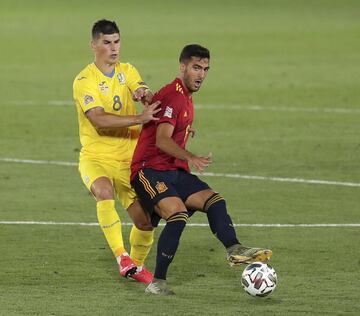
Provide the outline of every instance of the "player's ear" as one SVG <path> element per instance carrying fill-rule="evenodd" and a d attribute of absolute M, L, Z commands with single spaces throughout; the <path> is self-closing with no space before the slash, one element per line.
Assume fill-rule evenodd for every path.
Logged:
<path fill-rule="evenodd" d="M 186 68 L 186 65 L 184 63 L 180 63 L 180 64 L 179 68 L 181 73 L 184 73 Z"/>
<path fill-rule="evenodd" d="M 91 48 L 95 53 L 96 49 L 96 42 L 93 38 L 90 43 Z"/>

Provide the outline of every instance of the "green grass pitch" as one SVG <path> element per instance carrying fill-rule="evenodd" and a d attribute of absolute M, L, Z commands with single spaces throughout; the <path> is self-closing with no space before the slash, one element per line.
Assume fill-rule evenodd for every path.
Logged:
<path fill-rule="evenodd" d="M 134 64 L 154 91 L 177 76 L 178 54 L 185 44 L 197 42 L 211 49 L 211 70 L 200 92 L 194 95 L 196 137 L 190 141 L 189 148 L 199 154 L 213 153 L 214 164 L 206 171 L 217 174 L 260 176 L 256 179 L 204 176 L 204 180 L 225 197 L 234 222 L 238 224 L 360 224 L 360 143 L 359 139 L 360 101 L 359 83 L 360 73 L 360 2 L 355 0 L 288 0 L 160 1 L 91 1 L 19 0 L 0 3 L 0 32 L 1 38 L 0 83 L 0 222 L 11 221 L 96 222 L 95 204 L 82 184 L 75 165 L 39 164 L 10 162 L 5 158 L 77 163 L 79 147 L 76 112 L 72 100 L 72 79 L 93 57 L 89 47 L 91 24 L 99 18 L 116 19 L 122 33 L 121 60 Z M 207 227 L 187 227 L 167 278 L 177 295 L 173 297 L 145 296 L 143 285 L 120 278 L 113 258 L 98 227 L 93 226 L 0 224 L 0 315 L 256 315 L 359 315 L 360 246 L 360 227 L 237 227 L 238 237 L 247 245 L 270 247 L 274 253 L 271 262 L 278 274 L 279 282 L 273 295 L 265 299 L 253 299 L 242 290 L 240 280 L 242 268 L 230 268 L 226 263 L 224 250 Z M 269 177 L 328 181 L 322 184 L 270 181 Z M 154 269 L 156 243 L 147 261 L 148 268 Z M 206 223 L 206 217 L 196 213 L 189 223 Z M 123 223 L 130 219 L 119 206 Z M 124 235 L 128 237 L 130 226 L 124 226 Z"/>

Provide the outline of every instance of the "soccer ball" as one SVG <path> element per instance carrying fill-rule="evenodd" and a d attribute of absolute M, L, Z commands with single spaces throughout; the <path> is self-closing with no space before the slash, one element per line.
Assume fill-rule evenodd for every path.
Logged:
<path fill-rule="evenodd" d="M 245 292 L 252 296 L 263 297 L 267 296 L 273 292 L 276 286 L 277 282 L 277 276 L 275 270 L 270 265 L 260 262 L 255 262 L 248 265 L 243 271 L 242 276 L 241 282 Z"/>

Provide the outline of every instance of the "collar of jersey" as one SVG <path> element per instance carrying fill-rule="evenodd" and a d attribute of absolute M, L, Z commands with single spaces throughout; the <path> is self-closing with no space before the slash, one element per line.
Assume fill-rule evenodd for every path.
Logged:
<path fill-rule="evenodd" d="M 97 70 L 98 71 L 104 75 L 105 76 L 109 78 L 112 78 L 114 76 L 116 68 L 116 65 L 114 68 L 110 73 L 104 72 L 103 72 L 96 66 L 95 61 L 93 64 Z"/>
<path fill-rule="evenodd" d="M 102 72 L 104 76 L 111 78 L 114 76 L 115 72 L 115 66 L 114 69 L 109 73 L 106 72 Z"/>
<path fill-rule="evenodd" d="M 191 98 L 191 94 L 189 92 L 187 88 L 183 83 L 181 79 L 178 77 L 174 80 L 179 83 L 183 89 L 184 93 L 186 97 Z"/>

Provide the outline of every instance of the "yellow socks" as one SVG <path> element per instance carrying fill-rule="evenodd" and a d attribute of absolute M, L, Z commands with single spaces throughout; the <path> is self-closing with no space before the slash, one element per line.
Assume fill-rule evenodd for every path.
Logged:
<path fill-rule="evenodd" d="M 115 208 L 115 200 L 103 200 L 97 202 L 97 215 L 99 224 L 114 255 L 117 258 L 126 252 L 123 241 L 122 232 L 121 221 Z M 136 265 L 142 266 L 151 248 L 153 241 L 154 231 L 142 231 L 138 229 L 133 225 L 130 235 L 131 252 L 130 256 Z"/>
<path fill-rule="evenodd" d="M 142 231 L 138 229 L 134 224 L 133 226 L 130 235 L 131 252 L 130 255 L 131 259 L 135 262 L 135 264 L 139 266 L 143 265 L 144 262 L 151 248 L 153 241 L 154 234 L 154 230 L 150 231 Z"/>
<path fill-rule="evenodd" d="M 121 222 L 117 212 L 115 208 L 115 200 L 103 200 L 97 202 L 97 215 L 99 224 L 112 251 L 116 258 L 125 252 L 122 234 Z"/>

